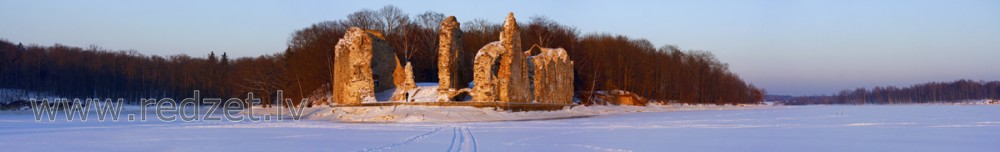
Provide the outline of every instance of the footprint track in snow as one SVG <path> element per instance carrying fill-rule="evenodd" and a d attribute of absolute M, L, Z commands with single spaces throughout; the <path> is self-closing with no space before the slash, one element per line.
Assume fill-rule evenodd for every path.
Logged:
<path fill-rule="evenodd" d="M 436 133 L 442 130 L 442 127 L 439 127 L 427 133 L 411 137 L 405 139 L 401 142 L 377 147 L 372 147 L 363 149 L 358 151 L 366 152 L 379 151 L 388 150 L 397 147 L 405 145 L 419 141 Z"/>

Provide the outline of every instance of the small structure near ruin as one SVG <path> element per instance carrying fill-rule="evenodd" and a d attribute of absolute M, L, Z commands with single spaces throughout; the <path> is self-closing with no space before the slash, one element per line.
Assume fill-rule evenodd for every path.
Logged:
<path fill-rule="evenodd" d="M 579 92 L 579 94 L 583 104 L 590 105 L 595 105 L 593 104 L 602 105 L 623 105 L 642 106 L 646 106 L 650 101 L 634 93 L 628 91 L 620 90 L 613 90 L 611 91 L 605 91 L 583 92 Z"/>
<path fill-rule="evenodd" d="M 441 22 L 439 37 L 438 60 L 438 75 L 439 79 L 438 96 L 438 101 L 443 102 L 460 100 L 465 98 L 467 90 L 462 91 L 461 88 L 467 88 L 467 84 L 472 81 L 472 76 L 473 78 L 471 63 L 464 54 L 462 43 L 462 32 L 460 28 L 460 24 L 454 16 L 449 16 Z"/>
<path fill-rule="evenodd" d="M 411 63 L 406 61 L 406 65 L 401 69 L 404 71 L 400 72 L 398 71 L 394 72 L 394 80 L 396 80 L 395 84 L 398 85 L 392 96 L 390 100 L 393 101 L 404 101 L 408 99 L 409 94 L 409 90 L 416 89 L 417 87 L 415 82 Z M 399 69 L 401 68 L 396 68 Z"/>
<path fill-rule="evenodd" d="M 372 103 L 376 101 L 373 93 L 394 88 L 401 85 L 402 80 L 393 80 L 398 75 L 404 75 L 393 48 L 385 41 L 381 33 L 376 31 L 366 30 L 356 27 L 351 27 L 339 41 L 335 48 L 334 65 L 334 78 L 331 86 L 333 90 L 333 100 L 340 105 L 355 105 L 363 103 Z"/>

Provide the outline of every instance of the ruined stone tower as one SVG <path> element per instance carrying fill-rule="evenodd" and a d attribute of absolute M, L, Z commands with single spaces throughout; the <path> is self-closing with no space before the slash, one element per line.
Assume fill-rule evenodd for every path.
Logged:
<path fill-rule="evenodd" d="M 438 96 L 438 101 L 444 102 L 462 99 L 467 96 L 457 94 L 459 89 L 467 88 L 467 84 L 472 81 L 472 71 L 471 63 L 465 55 L 462 46 L 462 32 L 460 28 L 460 24 L 454 16 L 450 16 L 441 22 L 439 37 L 438 60 L 438 75 L 439 79 Z"/>
<path fill-rule="evenodd" d="M 481 102 L 499 101 L 504 102 L 530 102 L 532 97 L 529 88 L 531 84 L 528 80 L 526 58 L 521 49 L 520 31 L 515 19 L 513 13 L 509 13 L 503 25 L 503 30 L 500 34 L 499 41 L 488 44 L 479 50 L 475 58 L 474 75 L 474 81 L 475 87 L 473 100 Z"/>
<path fill-rule="evenodd" d="M 339 41 L 335 48 L 334 65 L 334 78 L 331 85 L 333 92 L 333 101 L 340 105 L 354 105 L 376 101 L 373 93 L 394 88 L 404 81 L 394 80 L 394 76 L 399 75 L 406 75 L 398 72 L 403 72 L 393 49 L 384 39 L 381 33 L 376 31 L 366 30 L 356 27 L 351 27 Z"/>

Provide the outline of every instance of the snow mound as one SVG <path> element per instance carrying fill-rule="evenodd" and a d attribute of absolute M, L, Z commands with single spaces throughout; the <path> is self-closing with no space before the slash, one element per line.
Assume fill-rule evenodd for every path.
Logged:
<path fill-rule="evenodd" d="M 416 88 L 407 91 L 408 97 L 408 102 L 437 102 L 437 93 L 438 83 L 428 83 L 423 82 L 419 83 L 416 83 Z M 401 101 L 392 101 L 388 100 L 394 95 L 394 93 L 398 87 L 393 89 L 389 89 L 375 94 L 378 102 L 403 102 Z"/>

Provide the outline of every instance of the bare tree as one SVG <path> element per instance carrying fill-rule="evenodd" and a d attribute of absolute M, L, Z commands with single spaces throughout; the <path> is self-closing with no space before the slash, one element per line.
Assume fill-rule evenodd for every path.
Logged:
<path fill-rule="evenodd" d="M 378 12 L 368 9 L 363 9 L 348 15 L 346 20 L 341 22 L 344 24 L 350 26 L 360 27 L 366 29 L 373 29 L 380 30 L 384 29 L 385 23 L 382 22 L 382 20 L 378 19 Z"/>
<path fill-rule="evenodd" d="M 414 22 L 418 24 L 423 28 L 427 29 L 431 29 L 436 33 L 439 31 L 440 27 L 440 23 L 445 19 L 445 15 L 444 14 L 431 11 L 427 11 L 425 12 L 417 15 Z"/>
<path fill-rule="evenodd" d="M 401 27 L 409 23 L 409 16 L 400 9 L 392 5 L 387 5 L 382 8 L 377 12 L 377 16 L 378 22 L 383 24 L 382 29 L 378 29 L 386 35 L 393 35 L 397 33 Z"/>

